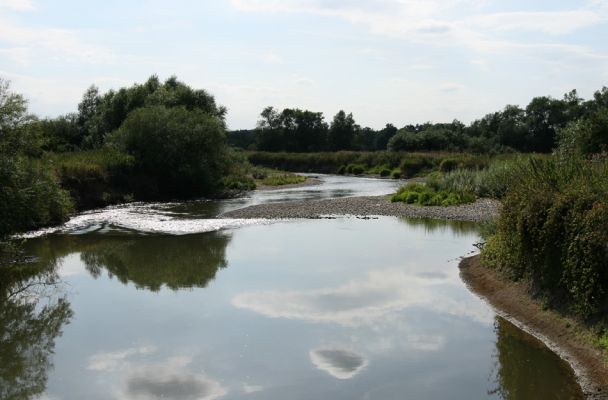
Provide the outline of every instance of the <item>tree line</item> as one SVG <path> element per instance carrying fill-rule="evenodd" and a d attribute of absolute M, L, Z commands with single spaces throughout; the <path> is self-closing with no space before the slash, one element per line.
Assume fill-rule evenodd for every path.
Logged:
<path fill-rule="evenodd" d="M 230 144 L 244 149 L 275 152 L 312 152 L 348 150 L 359 151 L 462 151 L 482 153 L 489 152 L 507 152 L 511 151 L 548 153 L 552 151 L 567 132 L 573 130 L 585 130 L 584 136 L 595 146 L 608 142 L 608 88 L 604 87 L 595 93 L 592 99 L 585 101 L 574 90 L 557 99 L 547 96 L 533 98 L 525 108 L 508 104 L 504 109 L 489 114 L 467 125 L 457 120 L 447 123 L 436 123 L 410 124 L 398 129 L 389 123 L 381 130 L 358 126 L 352 114 L 340 110 L 329 123 L 325 122 L 324 113 L 287 108 L 281 112 L 269 106 L 263 110 L 255 129 L 234 131 L 228 133 Z"/>

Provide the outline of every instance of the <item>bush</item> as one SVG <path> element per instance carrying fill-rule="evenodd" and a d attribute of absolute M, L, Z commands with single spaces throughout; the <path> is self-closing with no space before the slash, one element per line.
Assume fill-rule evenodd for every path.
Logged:
<path fill-rule="evenodd" d="M 353 165 L 351 169 L 351 173 L 354 175 L 359 175 L 364 174 L 366 169 L 364 165 L 363 165 L 357 164 L 359 165 Z"/>
<path fill-rule="evenodd" d="M 382 177 L 388 177 L 391 173 L 392 171 L 388 168 L 384 168 L 380 170 L 379 175 Z"/>
<path fill-rule="evenodd" d="M 13 233 L 36 229 L 45 226 L 62 223 L 66 220 L 73 209 L 73 205 L 68 193 L 60 187 L 59 183 L 50 166 L 42 161 L 20 156 L 12 157 L 4 154 L 0 159 L 0 240 Z"/>
<path fill-rule="evenodd" d="M 453 170 L 459 167 L 459 161 L 453 158 L 446 158 L 440 163 L 439 167 L 439 171 L 444 172 L 448 172 Z"/>
<path fill-rule="evenodd" d="M 473 194 L 464 192 L 457 193 L 459 192 L 438 191 L 429 186 L 416 183 L 409 183 L 398 190 L 398 192 L 391 197 L 391 202 L 404 202 L 408 204 L 416 204 L 424 206 L 448 206 L 469 203 L 475 201 L 475 197 Z"/>
<path fill-rule="evenodd" d="M 583 319 L 605 319 L 608 314 L 608 271 L 606 267 L 608 263 L 608 207 L 606 200 L 608 193 L 608 162 L 594 163 L 580 159 L 555 158 L 544 160 L 530 160 L 526 168 L 521 170 L 517 180 L 513 183 L 503 201 L 504 205 L 496 227 L 496 234 L 487 241 L 482 253 L 485 264 L 503 271 L 513 279 L 525 279 L 530 281 L 536 294 L 547 298 L 550 304 L 557 307 L 564 307 Z"/>
<path fill-rule="evenodd" d="M 118 130 L 111 135 L 110 143 L 134 157 L 136 170 L 154 179 L 158 184 L 160 197 L 189 197 L 213 194 L 222 189 L 224 177 L 229 166 L 228 153 L 222 120 L 199 110 L 189 111 L 182 107 L 170 108 L 157 106 L 137 109 L 130 114 Z"/>
<path fill-rule="evenodd" d="M 394 169 L 391 173 L 391 177 L 394 179 L 400 179 L 402 176 L 401 170 L 398 168 L 396 169 Z"/>

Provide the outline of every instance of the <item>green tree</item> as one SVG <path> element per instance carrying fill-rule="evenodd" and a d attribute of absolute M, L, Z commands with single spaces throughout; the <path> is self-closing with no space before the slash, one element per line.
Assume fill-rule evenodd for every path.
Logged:
<path fill-rule="evenodd" d="M 188 197 L 213 194 L 222 188 L 222 179 L 228 167 L 227 162 L 228 156 L 223 121 L 217 117 L 198 109 L 190 111 L 183 107 L 168 108 L 163 106 L 153 106 L 141 108 L 131 112 L 123 124 L 112 136 L 110 143 L 134 157 L 138 171 L 155 180 L 158 187 L 158 195 L 165 197 Z"/>
<path fill-rule="evenodd" d="M 10 234 L 60 222 L 66 219 L 72 209 L 72 205 L 68 193 L 61 188 L 49 165 L 37 158 L 41 153 L 39 131 L 34 123 L 35 119 L 27 113 L 27 102 L 21 95 L 11 92 L 8 82 L 0 80 L 0 241 Z"/>
<path fill-rule="evenodd" d="M 329 149 L 333 151 L 344 150 L 348 150 L 352 149 L 356 131 L 358 128 L 353 117 L 352 113 L 347 114 L 341 109 L 334 117 L 330 126 L 328 134 L 328 143 Z"/>

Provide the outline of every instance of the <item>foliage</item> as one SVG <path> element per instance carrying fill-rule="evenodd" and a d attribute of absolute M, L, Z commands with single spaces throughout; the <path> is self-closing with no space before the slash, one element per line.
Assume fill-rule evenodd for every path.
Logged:
<path fill-rule="evenodd" d="M 555 148 L 563 130 L 570 124 L 585 120 L 584 126 L 580 126 L 580 144 L 584 145 L 586 137 L 593 137 L 589 146 L 595 147 L 606 144 L 606 116 L 608 112 L 608 88 L 595 92 L 593 100 L 583 101 L 574 90 L 565 94 L 561 100 L 545 96 L 533 98 L 527 106 L 506 105 L 502 110 L 488 114 L 466 126 L 458 120 L 447 123 L 435 123 L 409 124 L 399 129 L 390 124 L 379 130 L 358 126 L 352 114 L 341 110 L 334 116 L 330 126 L 323 122 L 324 117 L 322 113 L 296 109 L 284 109 L 281 113 L 268 106 L 263 111 L 255 133 L 257 150 L 268 151 L 310 152 L 347 150 L 370 151 L 388 150 L 397 152 L 408 151 L 440 151 L 482 153 L 507 153 L 515 151 L 526 152 L 549 153 Z M 253 147 L 250 142 L 242 141 L 238 145 L 245 149 Z"/>
<path fill-rule="evenodd" d="M 62 222 L 66 219 L 72 208 L 72 204 L 67 192 L 61 189 L 55 175 L 49 165 L 37 157 L 41 154 L 38 132 L 28 125 L 35 120 L 27 114 L 27 104 L 23 97 L 10 91 L 8 83 L 0 79 L 0 240 L 13 233 L 34 229 L 39 227 Z"/>
<path fill-rule="evenodd" d="M 190 111 L 196 110 L 217 118 L 223 124 L 226 108 L 217 105 L 214 98 L 204 90 L 194 89 L 172 77 L 161 83 L 156 75 L 152 75 L 144 84 L 135 84 L 117 91 L 111 90 L 102 95 L 96 86 L 89 87 L 85 92 L 81 101 L 78 106 L 78 112 L 61 117 L 54 120 L 43 120 L 40 125 L 48 143 L 48 149 L 54 151 L 68 151 L 88 149 L 97 149 L 103 147 L 109 134 L 120 127 L 132 111 L 146 107 L 163 106 L 167 108 L 182 107 Z"/>
<path fill-rule="evenodd" d="M 565 155 L 572 154 L 570 155 L 587 156 L 595 153 L 608 152 L 608 108 L 599 108 L 587 116 L 571 123 L 564 129 L 560 131 L 558 139 L 559 141 L 558 152 Z"/>
<path fill-rule="evenodd" d="M 436 153 L 376 152 L 363 152 L 342 151 L 338 152 L 297 153 L 275 152 L 246 152 L 248 159 L 252 164 L 266 167 L 295 172 L 341 173 L 351 173 L 346 171 L 347 166 L 356 164 L 364 166 L 366 174 L 379 174 L 382 169 L 394 170 L 401 167 L 403 171 L 403 175 L 408 177 L 438 169 L 442 161 L 447 158 L 452 158 L 458 160 L 458 164 L 465 168 L 480 168 L 489 164 L 489 156 L 483 155 L 474 155 L 463 153 Z"/>
<path fill-rule="evenodd" d="M 110 138 L 112 145 L 134 157 L 135 170 L 153 178 L 158 187 L 158 192 L 149 195 L 187 197 L 216 193 L 221 187 L 222 178 L 228 167 L 226 163 L 227 149 L 225 145 L 225 136 L 222 122 L 215 117 L 199 110 L 190 111 L 183 107 L 168 108 L 163 106 L 144 107 L 132 112 L 118 130 Z"/>
<path fill-rule="evenodd" d="M 537 294 L 548 298 L 551 305 L 565 307 L 578 316 L 585 319 L 605 318 L 608 311 L 608 271 L 606 267 L 608 260 L 608 207 L 606 200 L 608 193 L 608 163 L 605 159 L 593 162 L 578 158 L 555 157 L 547 159 L 530 159 L 526 168 L 520 170 L 518 179 L 512 183 L 503 201 L 504 206 L 496 227 L 496 234 L 489 239 L 481 254 L 486 264 L 503 271 L 514 279 L 529 279 Z"/>
<path fill-rule="evenodd" d="M 417 183 L 409 183 L 398 190 L 391 198 L 391 202 L 404 202 L 410 204 L 415 204 L 425 206 L 449 206 L 468 203 L 475 201 L 475 196 L 468 192 L 450 192 L 443 190 L 438 191 L 432 187 Z"/>
<path fill-rule="evenodd" d="M 478 197 L 502 198 L 513 183 L 520 179 L 522 171 L 527 167 L 530 159 L 542 159 L 542 156 L 534 155 L 519 156 L 504 158 L 496 158 L 487 168 L 477 169 L 478 168 L 470 169 L 458 168 L 443 174 L 439 173 L 430 174 L 426 179 L 426 184 L 438 190 L 445 190 L 449 191 L 474 193 Z"/>
<path fill-rule="evenodd" d="M 262 184 L 269 186 L 278 186 L 295 184 L 304 183 L 307 179 L 305 176 L 288 173 L 274 173 L 262 180 Z"/>

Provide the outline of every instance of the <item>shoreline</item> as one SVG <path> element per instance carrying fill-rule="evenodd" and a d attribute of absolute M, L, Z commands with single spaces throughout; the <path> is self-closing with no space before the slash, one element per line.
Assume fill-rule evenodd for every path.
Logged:
<path fill-rule="evenodd" d="M 221 214 L 218 218 L 259 219 L 315 219 L 336 216 L 386 216 L 441 219 L 482 222 L 491 219 L 497 216 L 500 209 L 500 202 L 489 199 L 479 199 L 473 203 L 447 207 L 433 206 L 420 206 L 401 203 L 390 203 L 388 196 L 381 196 L 348 197 L 307 201 L 280 202 L 255 205 L 231 211 Z"/>
<path fill-rule="evenodd" d="M 608 399 L 608 361 L 602 351 L 597 349 L 592 340 L 592 334 L 580 322 L 560 314 L 556 311 L 543 309 L 541 302 L 532 298 L 528 293 L 523 282 L 513 282 L 501 277 L 498 273 L 483 266 L 479 255 L 461 259 L 459 266 L 461 278 L 471 292 L 480 297 L 490 305 L 496 313 L 543 342 L 550 349 L 570 365 L 586 398 L 593 400 Z"/>

